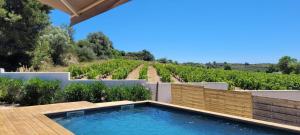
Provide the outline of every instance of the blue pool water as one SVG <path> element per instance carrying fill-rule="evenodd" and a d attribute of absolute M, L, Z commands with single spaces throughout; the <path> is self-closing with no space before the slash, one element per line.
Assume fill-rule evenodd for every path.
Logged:
<path fill-rule="evenodd" d="M 220 118 L 188 112 L 181 110 L 168 109 L 164 107 L 146 106 L 139 106 L 132 109 L 120 109 L 120 107 L 106 110 L 101 110 L 90 112 L 86 111 L 86 115 L 69 117 L 63 116 L 49 117 L 57 122 L 77 135 L 293 135 L 285 131 L 278 130 L 265 127 L 249 125 Z"/>

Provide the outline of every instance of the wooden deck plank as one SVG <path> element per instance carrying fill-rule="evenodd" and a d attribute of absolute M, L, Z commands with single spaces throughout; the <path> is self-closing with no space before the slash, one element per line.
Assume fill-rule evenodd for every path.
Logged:
<path fill-rule="evenodd" d="M 80 102 L 63 103 L 44 105 L 24 107 L 6 109 L 0 110 L 0 134 L 11 135 L 67 135 L 73 135 L 73 133 L 69 131 L 57 123 L 50 119 L 46 116 L 44 115 L 45 113 L 65 111 L 66 110 L 73 110 L 90 107 L 97 107 L 98 105 L 89 102 L 84 101 Z"/>
<path fill-rule="evenodd" d="M 35 118 L 39 119 L 41 121 L 47 126 L 48 126 L 55 132 L 60 135 L 73 135 L 73 133 L 65 129 L 65 128 L 58 124 L 53 121 L 44 115 L 40 114 L 41 115 L 36 115 Z"/>
<path fill-rule="evenodd" d="M 21 113 L 32 119 L 32 123 L 31 124 L 36 128 L 34 129 L 38 131 L 38 133 L 41 133 L 49 135 L 56 135 L 57 133 L 55 132 L 50 128 L 43 123 L 43 122 L 36 118 L 35 117 L 32 111 L 33 110 L 27 109 L 28 110 L 22 109 L 18 109 L 20 110 L 20 114 Z"/>
<path fill-rule="evenodd" d="M 31 127 L 21 118 L 19 118 L 17 112 L 15 112 L 15 109 L 8 109 L 9 113 L 6 115 L 8 119 L 13 125 L 16 129 L 20 135 L 23 134 L 30 135 L 28 134 L 37 135 L 36 131 L 31 129 L 33 128 Z"/>
<path fill-rule="evenodd" d="M 12 130 L 14 129 L 13 128 L 10 122 L 9 124 L 8 121 L 5 120 L 5 116 L 6 117 L 4 113 L 2 112 L 0 112 L 0 129 L 1 133 L 8 135 L 12 135 L 17 132 L 14 131 L 10 132 L 9 131 L 8 129 L 12 128 Z"/>

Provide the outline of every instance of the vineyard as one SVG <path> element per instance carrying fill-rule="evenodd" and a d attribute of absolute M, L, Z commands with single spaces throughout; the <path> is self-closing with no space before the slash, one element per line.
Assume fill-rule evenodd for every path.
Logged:
<path fill-rule="evenodd" d="M 139 74 L 139 79 L 143 79 L 148 80 L 148 76 L 147 73 L 149 65 L 147 62 L 145 65 L 144 63 L 144 65 L 140 71 Z"/>
<path fill-rule="evenodd" d="M 156 76 L 159 76 L 159 81 L 164 82 L 172 82 L 172 77 L 183 82 L 226 82 L 230 85 L 231 89 L 238 87 L 242 89 L 255 90 L 287 90 L 291 89 L 298 90 L 300 89 L 300 75 L 294 75 L 270 74 L 261 72 L 239 71 L 235 70 L 211 69 L 204 68 L 200 67 L 188 66 L 169 64 L 165 64 L 146 62 L 130 60 L 121 60 L 118 59 L 114 60 L 110 60 L 86 66 L 77 65 L 69 67 L 69 72 L 71 72 L 72 77 L 76 79 L 106 79 L 109 75 L 113 79 L 125 79 L 128 75 L 131 72 L 140 66 L 137 79 L 144 79 L 146 80 L 153 75 L 148 73 L 149 67 L 153 66 L 157 72 Z"/>
<path fill-rule="evenodd" d="M 174 75 L 179 78 L 186 82 L 226 82 L 232 87 L 239 87 L 243 89 L 254 90 L 287 90 L 291 89 L 298 90 L 300 89 L 300 76 L 298 75 L 271 74 L 260 72 L 256 72 L 238 71 L 234 70 L 230 71 L 221 69 L 209 69 L 197 67 L 187 66 L 173 65 L 169 64 L 169 65 L 158 66 L 165 69 L 160 71 L 168 70 L 163 73 L 159 73 L 165 76 L 169 76 Z"/>
<path fill-rule="evenodd" d="M 108 76 L 111 75 L 112 77 L 112 79 L 125 79 L 130 72 L 138 66 L 139 66 L 141 62 L 140 61 L 122 60 L 109 60 L 98 64 L 94 64 L 87 66 L 74 65 L 72 66 L 68 69 L 71 74 L 72 77 L 78 79 L 84 78 L 86 77 L 88 79 L 104 79 Z"/>

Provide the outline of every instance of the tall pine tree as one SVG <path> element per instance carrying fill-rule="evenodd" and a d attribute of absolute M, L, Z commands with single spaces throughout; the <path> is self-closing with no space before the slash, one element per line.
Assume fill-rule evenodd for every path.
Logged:
<path fill-rule="evenodd" d="M 0 0 L 0 66 L 8 70 L 14 70 L 18 67 L 25 65 L 30 66 L 31 58 L 31 53 L 34 49 L 40 32 L 47 26 L 50 25 L 48 14 L 50 11 L 50 7 L 46 6 L 42 4 L 36 0 Z"/>

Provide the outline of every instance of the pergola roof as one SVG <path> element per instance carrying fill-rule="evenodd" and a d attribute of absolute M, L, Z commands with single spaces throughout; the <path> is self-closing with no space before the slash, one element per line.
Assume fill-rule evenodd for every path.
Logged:
<path fill-rule="evenodd" d="M 130 0 L 38 0 L 41 2 L 54 8 L 59 9 L 71 15 L 71 25 L 74 25 L 90 18 L 107 11 L 118 6 L 123 4 L 129 1 Z"/>

